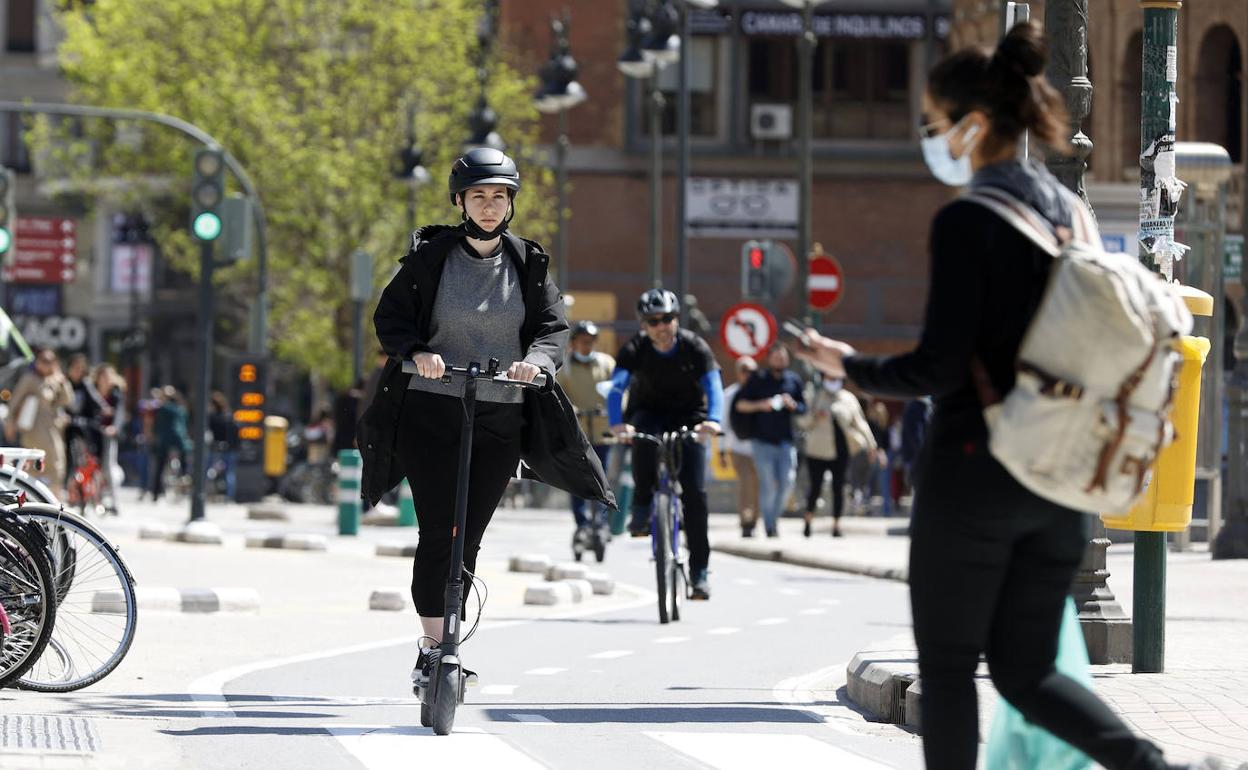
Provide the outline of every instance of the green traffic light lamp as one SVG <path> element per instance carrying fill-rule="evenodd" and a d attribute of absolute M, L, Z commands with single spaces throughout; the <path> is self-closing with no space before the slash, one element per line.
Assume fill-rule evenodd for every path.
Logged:
<path fill-rule="evenodd" d="M 206 211 L 197 215 L 193 223 L 193 231 L 196 237 L 202 241 L 212 241 L 218 238 L 222 229 L 221 219 L 214 212 Z"/>

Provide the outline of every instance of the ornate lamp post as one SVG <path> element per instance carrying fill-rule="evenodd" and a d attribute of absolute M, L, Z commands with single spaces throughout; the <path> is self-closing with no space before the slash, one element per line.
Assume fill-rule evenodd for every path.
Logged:
<path fill-rule="evenodd" d="M 409 188 L 407 219 L 409 233 L 417 228 L 417 191 L 431 180 L 429 172 L 423 165 L 424 152 L 417 142 L 415 135 L 415 105 L 410 105 L 407 112 L 408 130 L 406 143 L 398 152 L 399 164 L 395 172 L 396 178 L 404 182 Z"/>
<path fill-rule="evenodd" d="M 479 95 L 475 110 L 469 115 L 470 134 L 464 143 L 464 151 L 479 147 L 490 147 L 501 150 L 505 148 L 505 144 L 500 136 L 495 130 L 498 123 L 497 113 L 489 106 L 486 91 L 489 73 L 489 60 L 497 27 L 498 5 L 497 0 L 487 0 L 485 10 L 478 24 L 477 34 L 478 48 L 477 75 L 479 87 Z"/>
<path fill-rule="evenodd" d="M 566 156 L 570 144 L 567 132 L 567 111 L 583 102 L 587 97 L 583 88 L 576 80 L 578 69 L 575 59 L 571 56 L 568 35 L 569 20 L 566 15 L 561 19 L 552 17 L 551 28 L 553 37 L 550 60 L 542 67 L 540 74 L 542 82 L 534 96 L 534 105 L 540 112 L 557 115 L 558 125 L 556 142 L 557 210 L 556 263 L 559 284 L 566 291 L 569 287 L 565 221 L 566 211 Z"/>

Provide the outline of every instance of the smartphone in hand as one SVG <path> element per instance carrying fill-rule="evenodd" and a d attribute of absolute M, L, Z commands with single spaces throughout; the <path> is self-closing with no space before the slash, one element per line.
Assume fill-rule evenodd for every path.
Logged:
<path fill-rule="evenodd" d="M 812 343 L 806 328 L 793 319 L 790 319 L 783 322 L 782 327 L 782 331 L 789 336 L 800 345 L 802 349 L 807 350 L 811 349 Z"/>

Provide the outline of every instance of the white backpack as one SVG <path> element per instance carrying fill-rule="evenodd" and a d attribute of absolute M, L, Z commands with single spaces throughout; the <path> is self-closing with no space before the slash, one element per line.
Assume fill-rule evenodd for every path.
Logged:
<path fill-rule="evenodd" d="M 1129 255 L 1104 252 L 1094 219 L 1080 199 L 1062 189 L 1074 212 L 1074 233 L 1055 237 L 1052 227 L 1033 209 L 1005 191 L 985 187 L 973 190 L 963 197 L 993 211 L 1055 258 L 1043 298 L 1019 348 L 1016 385 L 999 403 L 991 403 L 986 373 L 977 361 L 973 374 L 983 399 L 991 453 L 1020 483 L 1034 493 L 1063 506 L 1092 513 L 1125 513 L 1147 486 L 1149 471 L 1160 450 L 1174 439 L 1169 417 L 1178 359 L 1174 342 L 1192 329 L 1192 317 L 1175 289 Z"/>

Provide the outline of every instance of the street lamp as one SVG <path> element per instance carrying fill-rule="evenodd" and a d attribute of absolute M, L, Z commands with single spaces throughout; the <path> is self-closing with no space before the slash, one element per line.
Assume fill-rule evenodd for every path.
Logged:
<path fill-rule="evenodd" d="M 813 175 L 811 151 L 812 140 L 813 60 L 817 44 L 813 20 L 813 8 L 823 0 L 781 0 L 785 5 L 802 11 L 802 30 L 799 46 L 799 103 L 798 108 L 799 146 L 799 240 L 797 261 L 798 273 L 796 285 L 801 309 L 800 315 L 803 321 L 810 323 L 812 319 L 809 309 L 807 288 L 809 264 L 812 240 L 811 225 L 811 206 L 813 182 Z"/>
<path fill-rule="evenodd" d="M 565 217 L 566 211 L 566 157 L 570 143 L 567 133 L 567 111 L 583 102 L 587 97 L 585 90 L 576 80 L 578 69 L 575 59 L 571 56 L 568 35 L 569 20 L 566 16 L 562 19 L 556 18 L 551 19 L 552 40 L 551 57 L 541 70 L 542 83 L 534 96 L 535 106 L 540 112 L 557 115 L 558 122 L 556 144 L 557 208 L 557 234 L 556 239 L 557 277 L 564 290 L 568 290 L 567 257 Z"/>
<path fill-rule="evenodd" d="M 650 12 L 651 30 L 643 42 L 641 51 L 644 58 L 660 68 L 678 61 L 681 54 L 681 38 L 676 33 L 680 23 L 679 12 L 670 0 L 665 0 Z"/>
<path fill-rule="evenodd" d="M 424 152 L 417 142 L 415 135 L 415 105 L 408 107 L 408 131 L 406 144 L 398 152 L 399 164 L 395 172 L 395 177 L 406 184 L 409 190 L 407 217 L 409 234 L 417 228 L 417 198 L 418 190 L 431 181 L 431 175 L 423 165 Z"/>
<path fill-rule="evenodd" d="M 478 50 L 477 73 L 479 88 L 479 96 L 474 110 L 469 117 L 470 135 L 464 142 L 463 151 L 467 152 L 474 148 L 485 147 L 501 150 L 505 149 L 505 144 L 499 134 L 495 131 L 498 121 L 497 113 L 489 106 L 486 90 L 489 76 L 488 63 L 494 40 L 495 31 L 497 27 L 498 0 L 487 0 L 483 15 L 479 21 L 477 31 Z"/>

